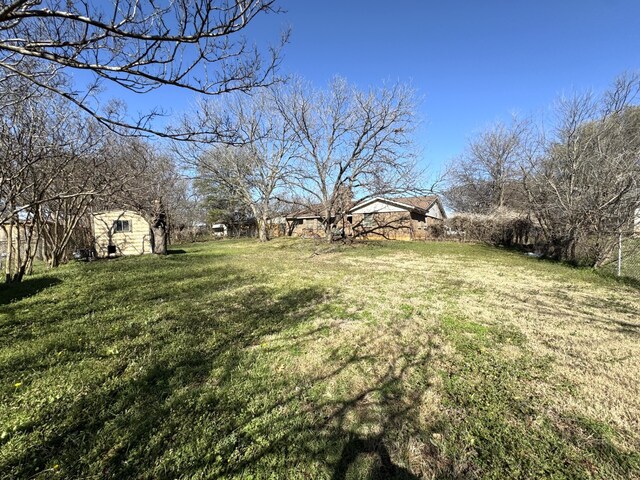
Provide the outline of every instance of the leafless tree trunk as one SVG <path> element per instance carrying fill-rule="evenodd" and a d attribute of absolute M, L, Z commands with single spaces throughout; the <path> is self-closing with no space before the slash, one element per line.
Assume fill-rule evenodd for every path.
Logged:
<path fill-rule="evenodd" d="M 298 152 L 295 136 L 288 126 L 276 104 L 272 92 L 263 92 L 251 98 L 236 96 L 228 101 L 202 102 L 192 117 L 199 125 L 217 124 L 221 115 L 226 116 L 229 124 L 233 125 L 233 145 L 223 145 L 211 146 L 208 142 L 193 147 L 190 151 L 186 151 L 181 144 L 177 146 L 183 153 L 182 157 L 187 166 L 195 168 L 199 176 L 199 182 L 209 182 L 218 186 L 225 191 L 230 198 L 236 199 L 251 211 L 257 224 L 259 241 L 268 241 L 268 223 L 271 216 L 278 191 L 282 190 L 289 177 L 292 163 Z"/>
<path fill-rule="evenodd" d="M 514 119 L 510 125 L 499 123 L 480 133 L 470 141 L 464 153 L 454 161 L 448 169 L 449 185 L 446 196 L 452 207 L 457 211 L 489 214 L 493 209 L 510 208 L 522 208 L 524 198 L 521 182 L 522 175 L 520 166 L 525 156 L 525 152 L 529 139 L 530 122 Z"/>
<path fill-rule="evenodd" d="M 412 143 L 411 134 L 416 123 L 414 93 L 407 86 L 396 84 L 365 92 L 360 91 L 342 79 L 335 78 L 327 91 L 318 91 L 300 81 L 295 82 L 290 90 L 279 92 L 278 106 L 299 147 L 299 154 L 290 181 L 294 189 L 307 199 L 305 207 L 316 209 L 323 219 L 326 241 L 331 242 L 336 219 L 355 196 L 363 199 L 371 196 L 404 192 L 412 188 L 417 177 L 412 159 Z"/>
<path fill-rule="evenodd" d="M 167 215 L 163 204 L 161 200 L 155 200 L 152 212 L 151 226 L 153 241 L 152 247 L 153 249 L 153 253 L 160 255 L 166 255 L 168 252 L 168 228 Z"/>

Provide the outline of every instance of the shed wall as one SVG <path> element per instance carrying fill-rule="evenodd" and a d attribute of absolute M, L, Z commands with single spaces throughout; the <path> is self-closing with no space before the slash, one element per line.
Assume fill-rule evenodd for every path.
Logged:
<path fill-rule="evenodd" d="M 151 246 L 150 225 L 142 216 L 132 211 L 121 210 L 105 212 L 93 215 L 93 226 L 94 232 L 96 253 L 98 257 L 106 257 L 108 254 L 108 246 L 113 244 L 116 248 L 117 255 L 138 255 L 152 252 Z M 131 231 L 127 232 L 115 232 L 115 225 L 116 220 L 130 221 Z"/>

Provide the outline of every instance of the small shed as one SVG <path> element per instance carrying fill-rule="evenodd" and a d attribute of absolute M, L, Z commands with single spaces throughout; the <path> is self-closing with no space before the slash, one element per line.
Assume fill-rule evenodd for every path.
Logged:
<path fill-rule="evenodd" d="M 136 255 L 152 253 L 151 232 L 150 225 L 144 217 L 134 211 L 126 210 L 110 210 L 93 214 L 93 230 L 96 255 L 102 257 L 128 255 Z"/>

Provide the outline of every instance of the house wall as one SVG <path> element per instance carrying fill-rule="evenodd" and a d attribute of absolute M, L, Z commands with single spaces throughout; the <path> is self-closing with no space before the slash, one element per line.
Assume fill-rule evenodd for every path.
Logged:
<path fill-rule="evenodd" d="M 108 245 L 115 245 L 116 249 L 117 255 L 136 255 L 150 253 L 152 252 L 151 246 L 150 225 L 142 216 L 132 211 L 120 210 L 99 213 L 93 215 L 93 227 L 96 253 L 98 257 L 106 257 L 108 254 Z M 131 232 L 114 232 L 114 222 L 117 220 L 125 220 L 131 222 Z"/>
<path fill-rule="evenodd" d="M 433 218 L 438 219 L 443 219 L 442 213 L 438 204 L 438 202 L 435 202 L 428 210 L 426 215 Z"/>
<path fill-rule="evenodd" d="M 379 239 L 402 240 L 425 240 L 431 238 L 431 234 L 430 227 L 441 224 L 443 220 L 431 217 L 412 212 L 404 211 L 402 212 L 393 212 L 377 213 L 371 214 L 374 222 L 374 226 L 368 226 L 364 224 L 365 216 L 363 213 L 353 214 L 353 230 L 355 235 L 359 237 L 372 240 Z"/>
<path fill-rule="evenodd" d="M 288 220 L 287 230 L 291 232 L 291 236 L 307 237 L 320 236 L 324 236 L 324 228 L 322 223 L 319 218 L 300 218 L 293 220 Z"/>
<path fill-rule="evenodd" d="M 418 236 L 426 228 L 425 217 L 414 214 L 406 211 L 398 212 L 372 213 L 370 219 L 374 225 L 367 225 L 365 218 L 365 213 L 354 213 L 352 217 L 352 222 L 354 235 L 360 238 L 371 239 L 411 240 Z"/>
<path fill-rule="evenodd" d="M 275 238 L 289 235 L 289 227 L 292 227 L 291 222 L 287 221 L 286 217 L 282 216 L 270 218 L 267 223 L 267 233 L 270 238 Z"/>
<path fill-rule="evenodd" d="M 0 255 L 6 255 L 8 251 L 8 244 L 9 246 L 8 237 L 8 232 L 6 229 L 9 227 L 2 224 L 0 224 Z"/>

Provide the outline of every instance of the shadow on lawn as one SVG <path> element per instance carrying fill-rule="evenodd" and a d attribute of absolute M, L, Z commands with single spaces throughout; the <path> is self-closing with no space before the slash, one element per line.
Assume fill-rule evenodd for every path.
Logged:
<path fill-rule="evenodd" d="M 21 365 L 2 364 L 4 370 L 22 368 L 39 383 L 33 390 L 35 402 L 26 396 L 12 405 L 36 407 L 0 439 L 0 469 L 7 478 L 46 477 L 47 472 L 63 478 L 303 478 L 364 479 L 469 478 L 481 476 L 483 460 L 490 473 L 527 471 L 521 451 L 531 455 L 529 442 L 549 448 L 541 453 L 557 463 L 551 465 L 561 473 L 565 456 L 549 439 L 558 439 L 565 433 L 552 427 L 536 430 L 530 421 L 536 418 L 536 396 L 525 390 L 531 372 L 541 375 L 546 371 L 486 355 L 487 348 L 510 337 L 452 324 L 460 343 L 456 374 L 445 378 L 450 404 L 429 416 L 424 394 L 432 388 L 433 360 L 446 358 L 427 334 L 403 336 L 402 328 L 352 329 L 348 319 L 333 322 L 338 290 L 316 285 L 276 289 L 259 275 L 224 264 L 189 272 L 189 281 L 179 285 L 186 272 L 166 262 L 154 262 L 153 276 L 131 269 L 137 284 L 120 286 L 127 296 L 122 296 L 107 282 L 98 283 L 96 297 L 109 297 L 113 304 L 83 306 L 50 326 L 64 335 L 71 331 L 82 343 L 53 367 L 44 360 L 63 349 L 49 343 Z M 131 306 L 140 303 L 149 309 L 140 317 L 125 309 L 120 317 L 108 317 L 98 326 L 76 321 L 82 309 L 123 307 L 127 298 Z M 621 454 L 590 431 L 586 453 L 615 464 Z M 304 360 L 325 339 L 315 364 L 315 369 L 305 368 Z M 57 398 L 67 377 L 74 389 Z M 572 447 L 584 441 L 582 434 L 566 441 Z M 488 338 L 473 340 L 479 331 Z M 437 441 L 448 443 L 448 447 L 436 446 Z"/>
<path fill-rule="evenodd" d="M 39 277 L 35 278 L 28 278 L 19 283 L 9 284 L 0 284 L 0 306 L 5 305 L 33 296 L 47 288 L 61 283 L 61 280 L 55 277 Z"/>
<path fill-rule="evenodd" d="M 117 339 L 120 324 L 105 325 L 85 351 L 64 364 L 65 371 L 81 371 L 86 361 L 96 366 L 95 374 L 80 391 L 59 400 L 40 404 L 35 415 L 0 442 L 0 449 L 17 435 L 30 446 L 3 457 L 0 467 L 9 476 L 26 478 L 48 472 L 57 464 L 57 473 L 66 478 L 151 478 L 255 476 L 298 476 L 336 478 L 417 478 L 393 461 L 395 453 L 388 450 L 388 441 L 397 441 L 412 432 L 417 401 L 403 391 L 402 377 L 410 370 L 423 367 L 429 359 L 412 348 L 390 346 L 391 353 L 384 369 L 371 373 L 363 386 L 337 397 L 321 394 L 328 382 L 339 379 L 346 370 L 364 368 L 376 359 L 356 346 L 345 356 L 337 346 L 329 367 L 315 375 L 295 374 L 297 353 L 327 335 L 326 329 L 311 323 L 325 314 L 336 291 L 317 286 L 291 288 L 283 292 L 255 281 L 255 276 L 223 266 L 215 274 L 197 278 L 192 287 L 204 297 L 211 292 L 222 293 L 209 299 L 206 311 L 181 302 L 149 326 L 147 334 Z M 374 432 L 358 430 L 353 424 L 353 416 L 365 422 L 373 414 L 381 428 Z M 96 353 L 94 344 L 106 346 L 113 342 L 119 346 L 118 355 L 106 356 Z M 45 372 L 47 363 L 30 365 Z"/>
<path fill-rule="evenodd" d="M 333 477 L 334 480 L 346 480 L 349 469 L 354 463 L 356 463 L 361 455 L 373 455 L 373 460 L 375 464 L 371 470 L 369 476 L 370 479 L 386 479 L 411 480 L 419 478 L 408 470 L 393 463 L 388 450 L 382 438 L 370 438 L 354 437 L 349 439 L 348 443 L 344 447 L 343 453 L 335 469 Z"/>
<path fill-rule="evenodd" d="M 628 321 L 616 318 L 609 313 L 624 315 L 631 319 L 637 318 L 638 312 L 628 305 L 612 303 L 608 306 L 605 299 L 597 298 L 588 298 L 573 302 L 562 298 L 549 297 L 544 299 L 537 298 L 535 303 L 521 302 L 515 305 L 515 309 L 529 315 L 541 315 L 553 318 L 559 315 L 571 320 L 577 324 L 592 325 L 596 326 L 604 331 L 614 331 L 631 336 L 640 336 L 640 321 Z"/>
<path fill-rule="evenodd" d="M 391 359 L 386 371 L 369 386 L 356 395 L 338 402 L 334 405 L 335 411 L 331 416 L 332 424 L 326 425 L 335 437 L 348 439 L 343 445 L 338 460 L 333 468 L 332 480 L 341 480 L 365 478 L 372 480 L 383 479 L 412 480 L 420 478 L 408 469 L 393 461 L 387 443 L 392 442 L 404 441 L 408 438 L 431 434 L 436 430 L 431 428 L 420 431 L 418 418 L 420 401 L 420 392 L 407 392 L 403 383 L 407 374 L 414 369 L 424 369 L 432 359 L 432 346 L 426 353 L 421 355 L 411 349 L 401 347 L 398 355 Z M 373 432 L 361 433 L 347 425 L 347 418 L 355 414 L 366 424 L 373 393 L 379 393 L 379 399 L 377 403 L 380 408 L 377 416 L 378 424 Z M 433 450 L 421 452 L 434 464 L 437 456 Z M 435 479 L 434 465 L 430 465 L 429 472 Z M 430 381 L 423 385 L 425 390 L 431 387 Z"/>
<path fill-rule="evenodd" d="M 250 431 L 251 443 L 276 431 L 276 436 L 267 443 L 259 442 L 242 446 L 248 454 L 237 459 L 238 443 L 234 452 L 227 452 L 227 463 L 215 475 L 230 476 L 275 475 L 279 478 L 331 478 L 335 480 L 358 479 L 415 479 L 420 478 L 398 463 L 397 451 L 390 452 L 386 442 L 403 443 L 413 436 L 424 435 L 426 430 L 419 431 L 418 412 L 420 392 L 405 392 L 404 378 L 411 370 L 424 368 L 432 359 L 431 351 L 421 354 L 411 348 L 387 345 L 393 353 L 385 363 L 375 356 L 359 352 L 358 347 L 349 355 L 333 363 L 330 371 L 304 379 L 302 386 L 291 393 L 252 412 L 252 416 L 236 426 L 235 431 Z M 343 373 L 351 369 L 367 368 L 376 359 L 387 366 L 383 371 L 371 373 L 366 383 L 352 392 L 332 398 L 321 397 L 310 400 L 315 389 L 322 388 L 329 382 L 339 379 Z M 196 471 L 210 472 L 206 461 L 196 467 Z M 270 414 L 275 411 L 293 411 L 293 416 Z M 255 469 L 257 465 L 270 465 L 273 470 Z M 250 427 L 255 423 L 261 425 L 259 430 Z M 430 383 L 426 382 L 422 387 L 430 389 Z M 315 464 L 315 469 L 308 467 Z"/>

